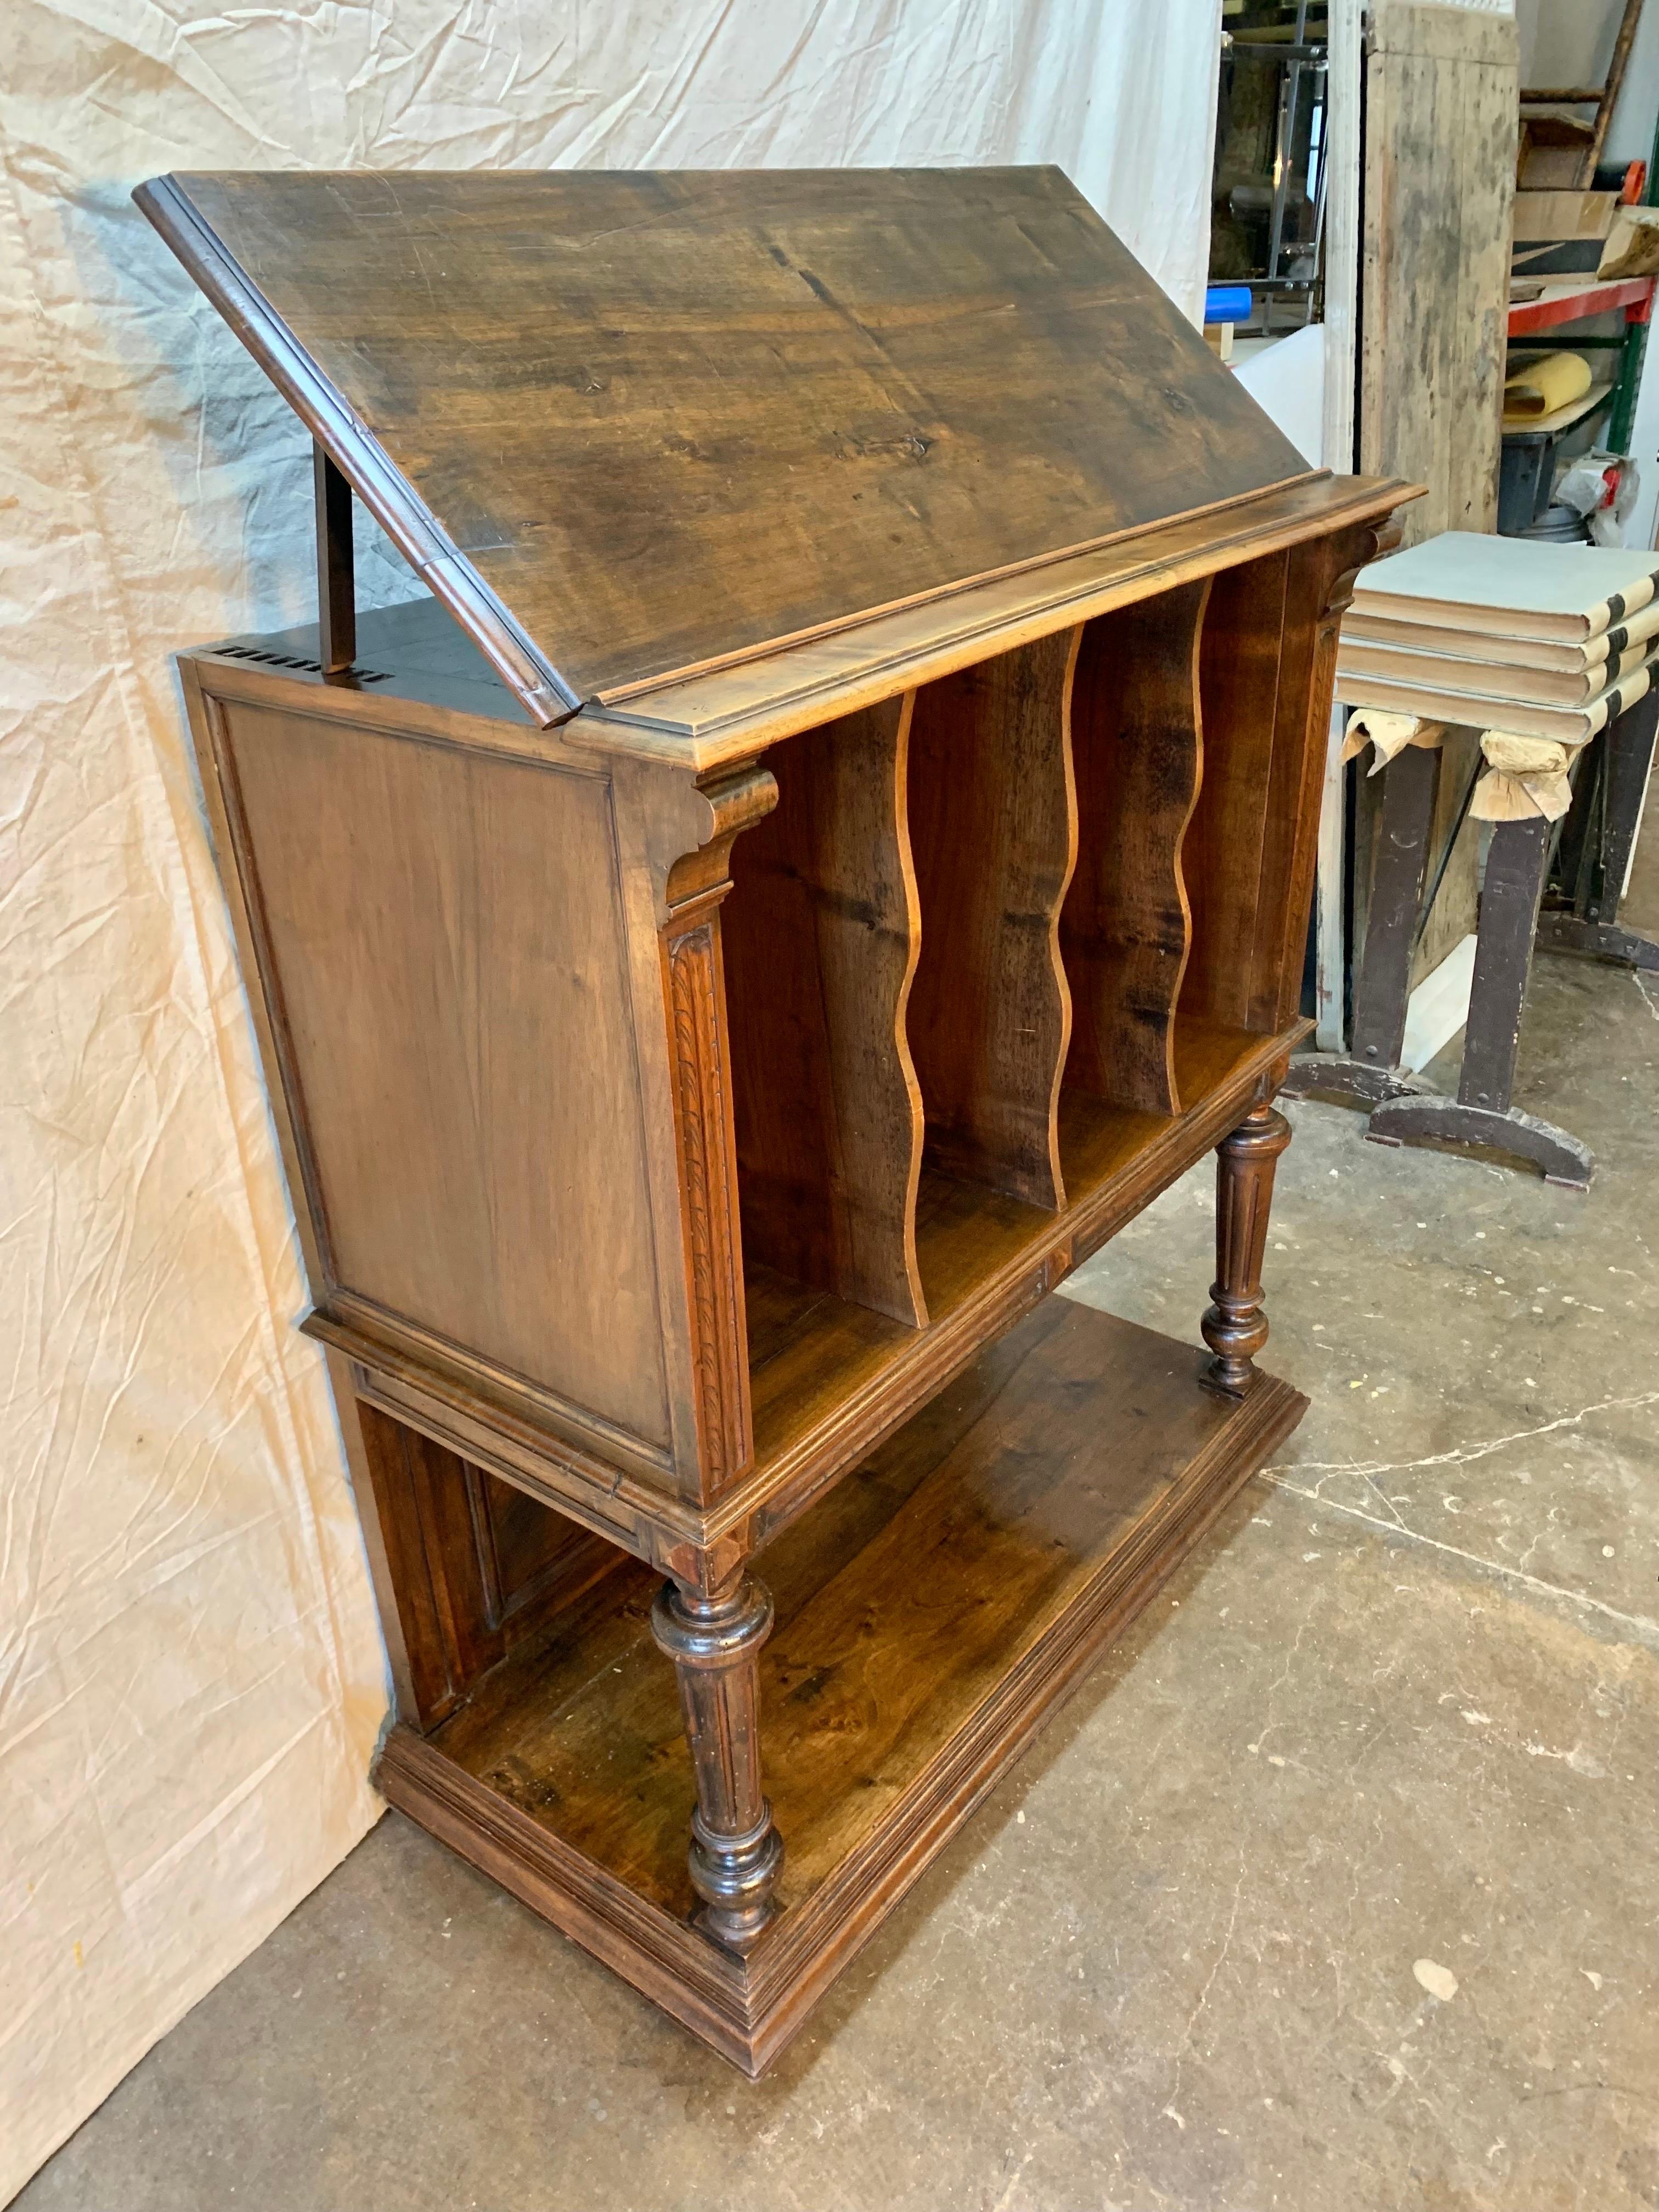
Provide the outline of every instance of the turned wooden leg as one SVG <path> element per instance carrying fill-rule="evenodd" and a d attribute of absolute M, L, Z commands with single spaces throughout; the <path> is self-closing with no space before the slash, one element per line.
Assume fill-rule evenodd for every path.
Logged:
<path fill-rule="evenodd" d="M 1217 1279 L 1212 1288 L 1212 1303 L 1203 1316 L 1200 1332 L 1214 1355 L 1206 1376 L 1212 1387 L 1233 1396 L 1242 1396 L 1257 1380 L 1252 1361 L 1267 1340 L 1268 1330 L 1262 1307 L 1261 1279 L 1276 1164 L 1291 1138 L 1289 1122 L 1269 1104 L 1255 1106 L 1245 1121 L 1218 1146 Z"/>
<path fill-rule="evenodd" d="M 697 1922 L 716 1942 L 742 1954 L 751 1948 L 774 1914 L 773 1893 L 784 1852 L 761 1786 L 757 1655 L 773 1625 L 772 1599 L 763 1586 L 742 1571 L 713 1595 L 670 1581 L 653 1604 L 652 1623 L 654 1639 L 676 1666 L 697 1794 L 689 1858 L 691 1882 L 704 1905 Z"/>

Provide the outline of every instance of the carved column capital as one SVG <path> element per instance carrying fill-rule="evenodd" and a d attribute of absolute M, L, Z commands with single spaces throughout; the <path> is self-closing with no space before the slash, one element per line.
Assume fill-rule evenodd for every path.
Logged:
<path fill-rule="evenodd" d="M 1334 629 L 1351 603 L 1358 578 L 1364 567 L 1373 560 L 1395 550 L 1401 543 L 1405 529 L 1397 512 L 1369 523 L 1359 525 L 1337 535 L 1331 542 L 1332 571 L 1320 611 L 1321 626 Z"/>
<path fill-rule="evenodd" d="M 696 848 L 684 851 L 666 871 L 663 893 L 668 908 L 676 915 L 714 893 L 722 898 L 729 886 L 730 849 L 738 836 L 771 812 L 778 803 L 778 786 L 770 771 L 753 762 L 729 770 L 714 772 L 697 781 L 692 811 L 697 814 Z"/>

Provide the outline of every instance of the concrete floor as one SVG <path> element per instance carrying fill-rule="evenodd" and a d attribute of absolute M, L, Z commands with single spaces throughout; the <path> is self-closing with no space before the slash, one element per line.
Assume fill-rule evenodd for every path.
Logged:
<path fill-rule="evenodd" d="M 807 2212 L 1105 2212 L 1105 2207 L 1237 2212 L 1659 2207 L 1659 1459 L 1654 1248 L 1659 1241 L 1659 986 L 1582 964 L 1539 962 L 1517 1103 L 1566 1122 L 1595 1147 L 1600 1167 L 1587 1198 L 1468 1159 L 1368 1146 L 1342 1109 L 1297 1107 L 1270 1249 L 1274 1364 L 1314 1398 L 1304 1426 L 857 1960 L 769 2080 L 751 2087 L 571 1946 L 396 1814 L 143 2063 L 17 2200 L 26 2212 L 217 2212 L 242 2203 L 268 2212 L 799 2206 Z M 1090 1301 L 1190 1337 L 1211 1273 L 1208 1171 L 1171 1191 L 1073 1284 Z"/>

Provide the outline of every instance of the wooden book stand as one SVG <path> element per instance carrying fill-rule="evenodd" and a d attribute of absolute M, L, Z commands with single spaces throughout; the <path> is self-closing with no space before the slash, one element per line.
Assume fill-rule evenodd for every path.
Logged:
<path fill-rule="evenodd" d="M 840 1966 L 1303 1409 L 1297 1393 L 1256 1372 L 1267 1203 L 1288 1128 L 1270 1103 L 1294 1043 L 1339 613 L 1407 487 L 1312 473 L 1056 171 L 722 174 L 238 175 L 158 179 L 139 202 L 317 440 L 322 624 L 184 655 L 187 704 L 300 1223 L 391 1651 L 398 1713 L 377 1771 L 386 1795 L 752 2074 L 774 2057 Z M 1200 1352 L 1047 1294 L 1209 1147 L 1219 1152 L 1218 1272 Z M 349 494 L 402 548 L 427 596 L 377 612 L 353 607 Z"/>

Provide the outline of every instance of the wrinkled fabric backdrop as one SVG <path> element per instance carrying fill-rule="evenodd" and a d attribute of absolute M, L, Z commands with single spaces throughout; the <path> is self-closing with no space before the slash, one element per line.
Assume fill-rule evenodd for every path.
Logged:
<path fill-rule="evenodd" d="M 366 1774 L 388 1702 L 383 1655 L 321 1357 L 294 1331 L 306 1295 L 244 1002 L 187 758 L 169 657 L 178 647 L 309 613 L 308 446 L 300 428 L 127 201 L 135 182 L 170 168 L 1060 163 L 1188 312 L 1197 309 L 1206 257 L 1219 0 L 309 0 L 288 9 L 172 0 L 7 0 L 0 62 L 0 2201 L 9 2196 L 162 2033 L 339 1862 L 381 1810 Z M 362 544 L 366 596 L 409 595 L 391 549 Z"/>

